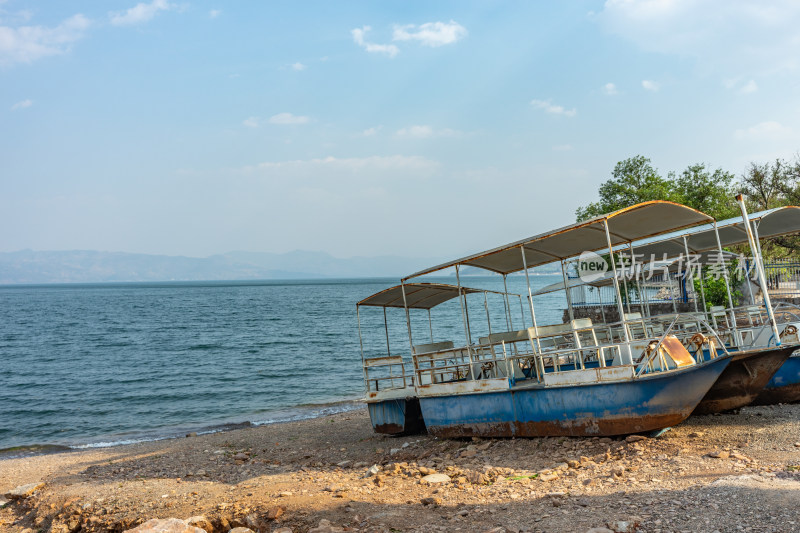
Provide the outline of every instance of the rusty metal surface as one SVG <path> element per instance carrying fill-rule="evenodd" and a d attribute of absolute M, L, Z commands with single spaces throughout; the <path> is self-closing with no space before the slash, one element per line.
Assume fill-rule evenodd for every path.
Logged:
<path fill-rule="evenodd" d="M 752 405 L 773 405 L 781 403 L 795 403 L 800 402 L 800 384 L 793 384 L 780 387 L 763 389 L 757 397 L 752 403 Z"/>
<path fill-rule="evenodd" d="M 783 346 L 742 351 L 734 354 L 734 358 L 695 409 L 693 414 L 711 414 L 739 408 L 749 404 L 755 400 L 773 376 L 790 356 L 793 351 L 797 349 L 797 343 Z"/>
<path fill-rule="evenodd" d="M 381 402 L 382 408 L 375 404 L 369 405 L 369 409 L 374 431 L 378 433 L 395 436 L 401 436 L 424 432 L 426 429 L 418 398 L 414 397 L 408 397 L 403 400 L 387 402 Z"/>
<path fill-rule="evenodd" d="M 547 421 L 537 422 L 494 423 L 461 425 L 456 425 L 445 427 L 431 427 L 429 431 L 432 435 L 442 438 L 487 437 L 530 437 L 553 436 L 583 437 L 624 435 L 657 430 L 676 425 L 684 421 L 692 413 L 690 409 L 668 415 L 647 416 L 634 418 L 624 417 L 617 419 L 604 419 L 588 418 L 584 420 L 574 420 L 569 423 Z"/>

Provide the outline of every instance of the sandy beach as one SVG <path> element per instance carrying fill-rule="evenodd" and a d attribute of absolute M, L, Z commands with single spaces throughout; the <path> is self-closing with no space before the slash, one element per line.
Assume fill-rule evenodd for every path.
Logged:
<path fill-rule="evenodd" d="M 5 494 L 0 515 L 0 530 L 10 533 L 124 531 L 155 518 L 192 519 L 192 524 L 210 532 L 227 532 L 237 526 L 260 532 L 293 531 L 423 532 L 428 531 L 522 532 L 647 531 L 800 531 L 800 405 L 743 408 L 738 414 L 695 417 L 657 438 L 568 438 L 441 440 L 427 435 L 391 438 L 373 434 L 365 409 L 314 419 L 162 441 L 0 461 L 0 494 Z"/>

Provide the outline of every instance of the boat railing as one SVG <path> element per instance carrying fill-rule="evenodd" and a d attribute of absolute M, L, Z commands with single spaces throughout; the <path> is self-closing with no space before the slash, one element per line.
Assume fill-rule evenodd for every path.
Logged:
<path fill-rule="evenodd" d="M 709 322 L 696 314 L 685 316 L 677 313 L 661 336 L 656 340 L 650 342 L 645 348 L 641 358 L 637 363 L 636 378 L 644 373 L 696 364 L 706 360 L 714 359 L 728 352 L 722 338 Z M 697 331 L 692 331 L 682 326 L 697 323 L 702 327 Z M 689 355 L 691 360 L 687 359 Z"/>
<path fill-rule="evenodd" d="M 417 384 L 424 385 L 466 380 L 473 377 L 471 350 L 466 348 L 449 349 L 413 355 L 414 370 Z"/>
<path fill-rule="evenodd" d="M 414 387 L 413 372 L 409 371 L 407 363 L 399 356 L 384 356 L 365 359 L 363 364 L 364 372 L 365 386 L 367 394 L 380 392 L 390 390 L 400 390 Z"/>

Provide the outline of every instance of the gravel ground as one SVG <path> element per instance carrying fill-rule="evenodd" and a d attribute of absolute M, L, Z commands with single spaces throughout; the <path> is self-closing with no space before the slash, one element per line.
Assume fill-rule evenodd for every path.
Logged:
<path fill-rule="evenodd" d="M 0 461 L 0 493 L 10 500 L 0 510 L 0 530 L 12 533 L 124 531 L 153 518 L 190 518 L 208 532 L 227 532 L 236 526 L 269 533 L 288 527 L 293 531 L 425 532 L 429 531 L 538 532 L 632 531 L 651 532 L 800 531 L 800 405 L 743 408 L 738 414 L 695 417 L 659 437 L 441 440 L 425 435 L 389 439 L 372 433 L 366 409 L 317 419 L 158 442 Z M 31 484 L 10 499 L 12 488 Z"/>

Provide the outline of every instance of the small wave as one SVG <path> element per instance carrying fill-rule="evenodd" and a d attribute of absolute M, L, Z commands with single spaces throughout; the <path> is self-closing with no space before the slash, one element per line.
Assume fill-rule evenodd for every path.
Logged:
<path fill-rule="evenodd" d="M 0 459 L 9 459 L 42 455 L 67 452 L 73 449 L 69 446 L 45 444 L 33 444 L 35 445 L 21 446 L 17 446 L 8 448 L 0 449 Z"/>

